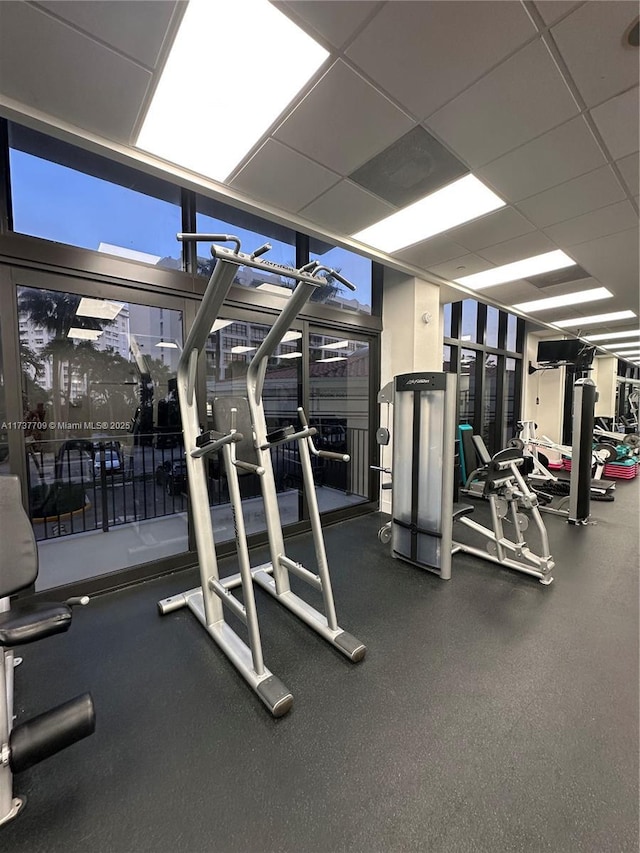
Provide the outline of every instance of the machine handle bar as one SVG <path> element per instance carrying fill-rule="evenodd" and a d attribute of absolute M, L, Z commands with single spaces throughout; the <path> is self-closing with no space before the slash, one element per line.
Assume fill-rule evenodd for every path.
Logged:
<path fill-rule="evenodd" d="M 313 271 L 314 275 L 322 271 L 326 273 L 334 278 L 351 290 L 354 291 L 356 290 L 356 286 L 354 285 L 337 271 L 335 269 L 324 266 L 318 266 Z"/>
<path fill-rule="evenodd" d="M 350 461 L 350 456 L 347 454 L 342 454 L 334 452 L 322 450 L 317 449 L 312 445 L 310 449 L 318 457 L 337 460 L 337 461 L 348 462 Z"/>
<path fill-rule="evenodd" d="M 214 243 L 221 242 L 231 242 L 236 244 L 236 252 L 237 254 L 240 250 L 241 243 L 239 238 L 233 235 L 217 234 L 178 233 L 176 236 L 178 241 L 183 242 L 210 242 Z"/>
<path fill-rule="evenodd" d="M 88 604 L 90 599 L 88 595 L 81 596 L 71 597 L 65 601 L 65 604 L 70 607 L 79 606 L 84 606 Z"/>

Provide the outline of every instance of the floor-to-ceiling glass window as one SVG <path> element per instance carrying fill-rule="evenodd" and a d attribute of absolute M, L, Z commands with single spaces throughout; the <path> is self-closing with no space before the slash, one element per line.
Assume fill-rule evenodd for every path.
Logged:
<path fill-rule="evenodd" d="M 29 513 L 39 547 L 40 565 L 38 588 L 47 588 L 106 573 L 187 550 L 186 486 L 176 381 L 177 363 L 182 343 L 182 312 L 128 301 L 85 296 L 79 293 L 20 285 L 17 289 L 20 355 L 20 374 Z M 29 281 L 29 273 L 20 273 L 22 280 Z"/>
<path fill-rule="evenodd" d="M 309 372 L 310 420 L 318 430 L 317 445 L 320 449 L 349 454 L 349 463 L 326 459 L 317 459 L 317 481 L 320 486 L 327 509 L 340 507 L 368 500 L 369 454 L 370 345 L 367 341 L 328 332 L 313 326 L 309 333 Z"/>
<path fill-rule="evenodd" d="M 459 402 L 458 422 L 471 425 L 475 434 L 482 437 L 490 453 L 496 453 L 513 436 L 520 408 L 522 365 L 523 321 L 494 307 L 468 299 L 444 306 L 445 326 L 443 356 L 443 369 L 448 372 L 456 372 L 458 376 Z"/>

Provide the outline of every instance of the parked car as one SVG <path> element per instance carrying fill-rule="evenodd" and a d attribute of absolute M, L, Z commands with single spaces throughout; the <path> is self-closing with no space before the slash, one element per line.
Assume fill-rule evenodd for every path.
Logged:
<path fill-rule="evenodd" d="M 107 474 L 113 474 L 118 471 L 122 471 L 122 460 L 118 451 L 114 449 L 105 449 L 104 451 L 96 450 L 94 457 L 94 475 L 100 478 L 102 469 L 102 456 L 104 452 L 104 466 Z"/>
<path fill-rule="evenodd" d="M 155 478 L 156 484 L 164 488 L 168 496 L 175 496 L 187 491 L 187 473 L 186 460 L 182 459 L 175 460 L 167 460 L 157 466 L 155 473 Z"/>

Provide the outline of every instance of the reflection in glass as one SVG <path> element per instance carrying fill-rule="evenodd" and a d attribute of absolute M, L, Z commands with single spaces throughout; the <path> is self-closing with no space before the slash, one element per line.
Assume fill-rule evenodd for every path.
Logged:
<path fill-rule="evenodd" d="M 249 321 L 228 320 L 220 318 L 215 323 L 206 346 L 206 372 L 208 428 L 227 429 L 229 425 L 219 420 L 222 406 L 216 412 L 216 399 L 230 396 L 247 399 L 246 376 L 249 363 L 269 331 L 269 326 Z M 301 331 L 289 330 L 268 363 L 263 392 L 264 410 L 268 431 L 291 425 L 298 426 L 299 387 L 301 379 Z M 272 450 L 272 461 L 282 525 L 290 524 L 299 520 L 299 490 L 302 484 L 297 442 L 277 444 Z M 222 454 L 210 463 L 210 502 L 212 507 L 217 542 L 233 538 L 233 524 Z M 249 534 L 266 529 L 259 476 L 240 472 L 240 486 L 245 514 L 245 525 Z M 239 403 L 237 430 L 251 437 L 251 426 L 246 405 Z M 238 459 L 248 453 L 246 461 L 257 462 L 248 442 L 239 453 Z"/>
<path fill-rule="evenodd" d="M 507 314 L 507 331 L 506 348 L 508 351 L 515 352 L 517 351 L 517 325 L 518 319 L 515 315 Z"/>
<path fill-rule="evenodd" d="M 462 302 L 462 313 L 460 339 L 463 341 L 477 342 L 477 326 L 478 304 L 475 300 L 467 299 Z"/>
<path fill-rule="evenodd" d="M 182 317 L 179 311 L 123 302 L 83 298 L 76 294 L 19 287 L 18 306 L 23 419 L 28 425 L 24 432 L 30 512 L 37 540 L 46 544 L 74 534 L 128 527 L 129 547 L 123 547 L 124 538 L 110 537 L 113 552 L 103 544 L 89 560 L 76 557 L 66 566 L 48 549 L 44 560 L 39 582 L 45 588 L 187 550 L 185 517 L 173 526 L 165 521 L 160 529 L 152 520 L 185 513 L 186 501 L 182 439 L 175 374 L 182 342 Z M 83 539 L 86 548 L 96 550 L 96 546 Z M 151 552 L 143 544 L 153 545 Z"/>
<path fill-rule="evenodd" d="M 482 437 L 490 453 L 495 453 L 499 449 L 500 441 L 497 432 L 496 416 L 497 402 L 497 382 L 498 358 L 494 355 L 486 355 L 484 365 L 484 383 L 483 400 Z"/>
<path fill-rule="evenodd" d="M 459 418 L 461 423 L 469 424 L 475 427 L 474 420 L 475 390 L 476 380 L 476 352 L 468 349 L 462 349 L 460 353 L 459 380 Z"/>
<path fill-rule="evenodd" d="M 487 306 L 485 345 L 496 348 L 498 347 L 498 342 L 499 310 L 492 306 Z"/>
<path fill-rule="evenodd" d="M 372 264 L 370 260 L 362 256 L 339 247 L 333 247 L 318 240 L 311 240 L 310 247 L 310 260 L 317 260 L 323 265 L 340 273 L 356 287 L 356 291 L 351 291 L 334 278 L 329 278 L 329 286 L 319 289 L 311 300 L 347 310 L 371 314 L 371 294 Z"/>
<path fill-rule="evenodd" d="M 443 371 L 448 372 L 452 372 L 451 361 L 452 351 L 452 347 L 448 345 L 443 346 Z"/>
<path fill-rule="evenodd" d="M 8 432 L 6 427 L 7 417 L 4 382 L 4 370 L 2 356 L 2 340 L 0 335 L 0 475 L 5 475 L 9 473 L 9 461 Z"/>
<path fill-rule="evenodd" d="M 313 330 L 309 337 L 310 405 L 310 421 L 318 430 L 316 444 L 320 449 L 349 454 L 352 460 L 348 463 L 323 459 L 317 460 L 317 481 L 322 493 L 321 509 L 330 509 L 368 500 L 369 449 L 368 438 L 369 375 L 369 343 Z"/>
<path fill-rule="evenodd" d="M 517 415 L 515 407 L 516 395 L 517 369 L 517 363 L 516 359 L 505 357 L 504 408 L 504 420 L 502 440 L 502 446 L 505 447 L 509 439 L 515 437 L 517 432 L 516 427 Z"/>
<path fill-rule="evenodd" d="M 182 269 L 180 244 L 176 240 L 176 233 L 181 230 L 180 189 L 162 181 L 30 130 L 10 124 L 10 163 L 13 227 L 16 232 L 173 269 Z"/>
<path fill-rule="evenodd" d="M 443 307 L 443 337 L 452 337 L 452 303 L 446 303 Z"/>

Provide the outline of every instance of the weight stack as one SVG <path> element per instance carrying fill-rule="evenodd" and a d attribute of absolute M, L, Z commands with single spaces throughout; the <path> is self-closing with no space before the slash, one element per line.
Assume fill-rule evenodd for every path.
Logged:
<path fill-rule="evenodd" d="M 574 386 L 572 451 L 569 512 L 568 520 L 570 524 L 586 524 L 590 515 L 590 494 L 592 478 L 591 474 L 595 403 L 597 398 L 597 390 L 594 382 L 587 377 L 576 381 Z"/>

